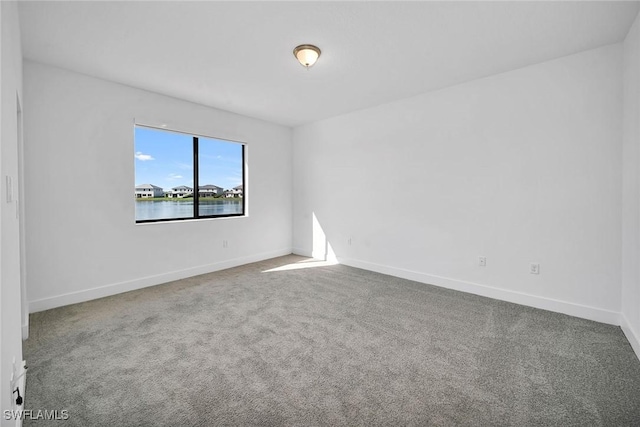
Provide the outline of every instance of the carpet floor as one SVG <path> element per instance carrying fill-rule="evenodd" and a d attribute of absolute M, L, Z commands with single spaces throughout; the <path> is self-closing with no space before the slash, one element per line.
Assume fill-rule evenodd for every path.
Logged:
<path fill-rule="evenodd" d="M 640 426 L 640 362 L 618 327 L 454 291 L 340 265 L 327 265 L 292 255 L 30 315 L 30 337 L 23 345 L 28 367 L 25 409 L 67 411 L 67 421 L 25 420 L 24 425 L 107 426 L 330 425 L 539 426 Z"/>

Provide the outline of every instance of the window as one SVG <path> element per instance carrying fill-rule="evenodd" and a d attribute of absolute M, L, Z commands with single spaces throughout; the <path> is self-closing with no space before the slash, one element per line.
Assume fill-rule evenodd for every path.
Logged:
<path fill-rule="evenodd" d="M 244 168 L 245 146 L 241 143 L 136 125 L 135 130 L 135 187 L 154 185 L 143 198 L 135 197 L 135 218 L 137 223 L 238 216 L 243 216 L 245 212 L 244 181 L 245 173 Z M 221 187 L 220 193 L 214 193 L 206 197 L 206 188 Z M 226 191 L 234 192 L 234 198 L 224 197 Z M 154 187 L 159 187 L 157 196 Z M 170 196 L 164 198 L 164 192 Z"/>

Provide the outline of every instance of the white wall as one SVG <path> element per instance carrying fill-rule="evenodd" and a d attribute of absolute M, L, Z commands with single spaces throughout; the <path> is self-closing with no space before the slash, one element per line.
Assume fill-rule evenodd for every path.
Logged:
<path fill-rule="evenodd" d="M 622 234 L 623 238 L 622 279 L 622 328 L 640 358 L 640 14 L 624 41 L 624 126 L 623 149 L 623 211 Z"/>
<path fill-rule="evenodd" d="M 318 255 L 324 243 L 313 235 L 314 217 L 341 263 L 610 323 L 619 322 L 621 288 L 622 45 L 616 44 L 395 102 L 294 128 L 294 253 Z M 529 274 L 529 262 L 540 262 L 540 275 Z M 487 267 L 478 267 L 478 256 L 487 256 Z"/>
<path fill-rule="evenodd" d="M 20 43 L 20 34 L 16 3 L 2 1 L 0 5 L 1 38 L 0 97 L 0 130 L 1 134 L 0 153 L 0 174 L 2 190 L 0 196 L 0 290 L 0 407 L 2 411 L 12 409 L 13 398 L 10 388 L 10 379 L 13 369 L 13 358 L 18 364 L 22 359 L 21 326 L 21 292 L 19 222 L 17 215 L 17 208 L 19 191 L 18 140 L 17 98 L 22 99 L 22 57 Z M 14 198 L 10 203 L 7 199 L 6 176 L 11 177 Z M 2 417 L 1 426 L 15 425 L 15 421 L 6 420 Z"/>
<path fill-rule="evenodd" d="M 24 118 L 25 159 L 28 297 L 31 311 L 41 310 L 280 255 L 291 253 L 292 169 L 291 129 L 32 62 L 25 61 L 25 105 L 29 108 Z M 247 192 L 249 217 L 136 225 L 134 219 L 134 152 L 133 127 L 134 119 L 150 124 L 166 123 L 169 128 L 222 138 L 247 142 L 248 177 Z M 229 241 L 228 248 L 222 248 L 222 239 Z M 94 197 L 97 188 L 102 197 Z"/>

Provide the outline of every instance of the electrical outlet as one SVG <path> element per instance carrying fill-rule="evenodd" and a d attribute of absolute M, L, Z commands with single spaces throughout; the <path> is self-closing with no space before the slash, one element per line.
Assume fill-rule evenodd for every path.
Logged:
<path fill-rule="evenodd" d="M 228 248 L 228 242 L 227 240 L 223 240 L 222 243 L 223 248 Z"/>
<path fill-rule="evenodd" d="M 540 274 L 540 264 L 538 263 L 530 263 L 530 274 Z"/>
<path fill-rule="evenodd" d="M 479 265 L 481 267 L 486 267 L 486 258 L 487 257 L 481 256 L 478 257 Z"/>
<path fill-rule="evenodd" d="M 349 237 L 348 241 L 347 241 L 349 246 L 353 245 L 352 244 L 352 239 L 353 238 Z"/>

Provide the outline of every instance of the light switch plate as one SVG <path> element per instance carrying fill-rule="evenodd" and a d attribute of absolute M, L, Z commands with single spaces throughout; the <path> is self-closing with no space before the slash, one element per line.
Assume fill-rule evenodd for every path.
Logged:
<path fill-rule="evenodd" d="M 11 176 L 6 175 L 6 202 L 9 203 L 13 202 L 13 189 L 12 180 Z"/>

